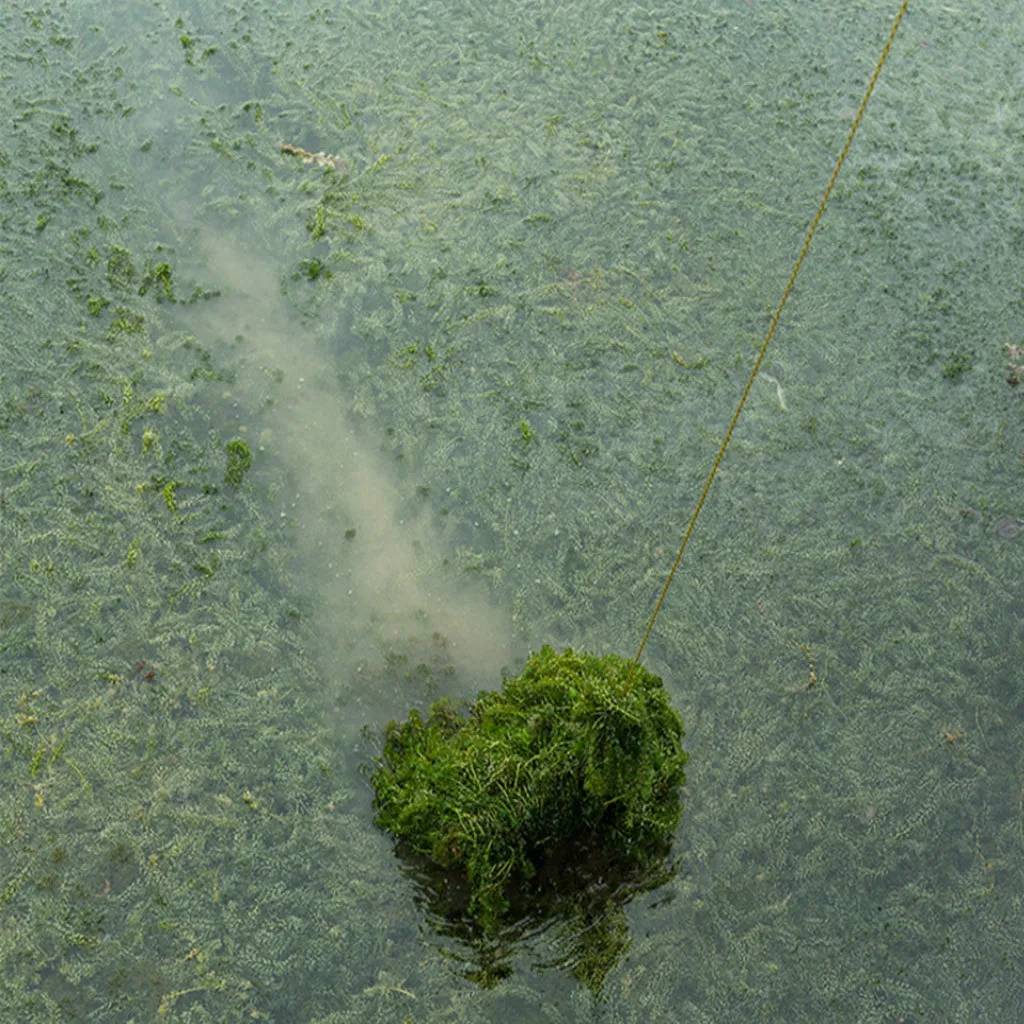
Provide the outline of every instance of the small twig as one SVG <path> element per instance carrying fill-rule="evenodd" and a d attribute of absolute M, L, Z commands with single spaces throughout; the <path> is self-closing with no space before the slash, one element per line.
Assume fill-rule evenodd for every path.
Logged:
<path fill-rule="evenodd" d="M 1015 387 L 1024 382 L 1024 345 L 1012 345 L 1005 345 L 1008 355 L 1008 369 L 1007 383 Z"/>
<path fill-rule="evenodd" d="M 1022 845 L 1024 848 L 1024 777 L 1022 777 L 1018 805 L 1018 819 Z"/>
<path fill-rule="evenodd" d="M 302 157 L 305 164 L 314 164 L 324 167 L 329 167 L 341 173 L 347 173 L 349 166 L 347 160 L 340 156 L 324 153 L 326 152 L 313 153 L 302 148 L 285 142 L 279 142 L 280 151 Z"/>

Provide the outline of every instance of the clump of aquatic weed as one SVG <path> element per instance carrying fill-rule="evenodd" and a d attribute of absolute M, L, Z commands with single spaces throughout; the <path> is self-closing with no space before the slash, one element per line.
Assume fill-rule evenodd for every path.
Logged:
<path fill-rule="evenodd" d="M 405 723 L 389 722 L 373 774 L 377 825 L 442 868 L 465 872 L 471 893 L 470 908 L 490 930 L 508 907 L 505 888 L 513 879 L 533 877 L 547 856 L 561 845 L 584 833 L 596 836 L 608 850 L 641 861 L 661 847 L 679 822 L 686 753 L 682 748 L 683 726 L 659 678 L 637 665 L 630 679 L 630 663 L 615 655 L 600 657 L 567 649 L 559 655 L 547 646 L 528 660 L 520 676 L 505 679 L 499 691 L 483 691 L 475 701 L 460 707 L 445 699 L 432 703 L 425 717 L 414 709 Z"/>

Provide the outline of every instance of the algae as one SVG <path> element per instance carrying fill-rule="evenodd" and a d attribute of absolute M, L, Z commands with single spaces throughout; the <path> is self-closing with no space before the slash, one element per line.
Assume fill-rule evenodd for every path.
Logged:
<path fill-rule="evenodd" d="M 478 911 L 486 928 L 493 928 L 508 905 L 504 887 L 517 876 L 532 877 L 553 849 L 581 834 L 597 835 L 608 848 L 641 860 L 663 844 L 679 822 L 686 755 L 682 747 L 683 726 L 659 678 L 637 665 L 630 680 L 630 663 L 614 654 L 603 657 L 545 646 L 529 659 L 520 676 L 505 679 L 499 691 L 484 691 L 473 703 L 460 707 L 447 699 L 435 700 L 425 717 L 414 709 L 405 723 L 389 722 L 373 777 L 377 824 L 441 867 L 466 871 L 471 892 L 470 909 Z"/>

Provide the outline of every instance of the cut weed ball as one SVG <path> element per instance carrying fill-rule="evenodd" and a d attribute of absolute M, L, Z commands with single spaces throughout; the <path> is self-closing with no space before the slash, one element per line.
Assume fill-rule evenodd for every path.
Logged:
<path fill-rule="evenodd" d="M 579 835 L 594 835 L 607 850 L 641 861 L 662 847 L 679 821 L 686 754 L 682 748 L 683 726 L 659 679 L 638 665 L 629 677 L 631 663 L 615 655 L 600 657 L 567 649 L 560 655 L 547 646 L 528 660 L 520 676 L 504 679 L 500 692 L 485 692 L 462 709 L 446 699 L 433 702 L 425 718 L 415 709 L 404 724 L 389 722 L 373 776 L 377 825 L 443 868 L 466 871 L 471 895 L 470 911 L 480 914 L 486 928 L 496 925 L 507 905 L 504 886 L 515 876 L 532 877 L 547 854 Z"/>

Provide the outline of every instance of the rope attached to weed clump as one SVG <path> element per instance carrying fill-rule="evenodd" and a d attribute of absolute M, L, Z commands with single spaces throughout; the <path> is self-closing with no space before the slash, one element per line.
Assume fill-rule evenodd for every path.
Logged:
<path fill-rule="evenodd" d="M 638 663 L 741 414 L 909 3 L 903 1 L 760 349 L 634 659 L 554 651 L 548 646 L 528 661 L 521 675 L 504 681 L 500 692 L 483 692 L 476 702 L 461 709 L 446 700 L 433 703 L 425 718 L 414 710 L 406 724 L 389 723 L 373 777 L 377 824 L 444 869 L 465 869 L 471 893 L 470 910 L 479 913 L 486 929 L 494 929 L 507 907 L 506 886 L 516 874 L 530 879 L 547 856 L 574 837 L 587 833 L 600 836 L 603 845 L 641 859 L 653 856 L 678 824 L 685 755 L 681 719 L 671 706 L 661 681 Z"/>
<path fill-rule="evenodd" d="M 604 844 L 639 862 L 662 845 L 678 824 L 686 754 L 682 748 L 683 726 L 659 678 L 641 668 L 635 671 L 628 694 L 622 690 L 631 663 L 615 655 L 600 657 L 567 650 L 559 655 L 547 646 L 530 658 L 520 676 L 504 680 L 500 691 L 483 692 L 477 701 L 460 709 L 448 700 L 437 700 L 424 716 L 414 710 L 406 723 L 390 722 L 372 780 L 376 796 L 376 823 L 443 868 L 466 869 L 471 893 L 470 911 L 479 912 L 486 926 L 494 926 L 506 908 L 505 887 L 514 874 L 532 878 L 543 859 L 555 848 L 581 834 L 600 833 Z"/>
<path fill-rule="evenodd" d="M 694 528 L 743 410 L 808 251 L 836 182 L 861 122 L 874 88 L 885 64 L 910 0 L 902 0 L 900 8 L 856 113 L 845 143 L 837 160 L 788 281 L 769 325 L 756 359 L 682 539 L 681 543 L 640 643 L 633 664 L 634 668 L 638 664 Z M 626 690 L 632 685 L 632 670 L 627 676 Z"/>

